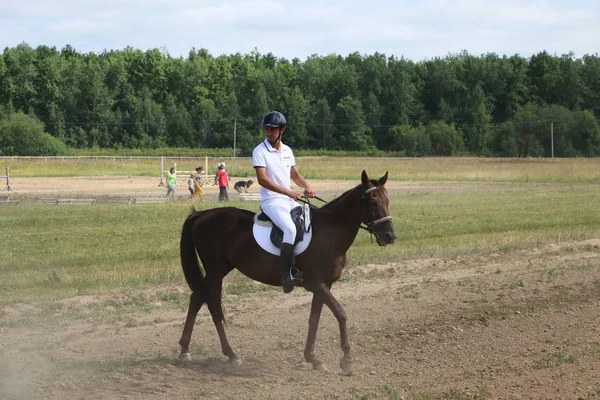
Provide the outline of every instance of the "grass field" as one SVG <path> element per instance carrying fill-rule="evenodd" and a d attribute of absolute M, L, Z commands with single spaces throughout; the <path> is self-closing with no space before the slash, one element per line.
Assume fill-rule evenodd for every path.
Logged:
<path fill-rule="evenodd" d="M 189 203 L 168 203 L 142 206 L 108 205 L 55 207 L 51 208 L 28 205 L 0 209 L 0 304 L 44 298 L 53 299 L 79 294 L 118 291 L 133 287 L 171 282 L 184 283 L 179 262 L 178 243 L 181 226 L 190 209 Z M 600 236 L 600 214 L 597 210 L 600 199 L 600 189 L 595 185 L 552 185 L 542 190 L 530 191 L 512 191 L 501 194 L 486 192 L 397 195 L 391 197 L 390 211 L 393 216 L 398 238 L 394 245 L 381 248 L 374 244 L 368 234 L 362 231 L 349 252 L 350 265 L 373 263 L 388 263 L 408 258 L 438 256 L 451 256 L 467 252 L 490 252 L 525 247 L 537 244 Z M 245 208 L 249 203 L 232 203 Z M 204 203 L 204 207 L 216 206 Z"/>
<path fill-rule="evenodd" d="M 451 158 L 380 158 L 346 157 L 298 157 L 297 164 L 304 176 L 311 179 L 358 179 L 361 170 L 366 169 L 370 174 L 379 175 L 390 170 L 390 179 L 406 181 L 474 181 L 497 182 L 569 182 L 600 183 L 600 159 L 585 159 L 581 158 L 561 159 Z M 117 158 L 89 159 L 85 158 L 27 159 L 0 158 L 0 172 L 4 172 L 5 167 L 9 165 L 12 177 L 25 177 L 46 176 L 50 177 L 69 176 L 121 175 L 142 176 L 160 176 L 160 159 L 136 158 Z M 254 176 L 251 158 L 208 158 L 208 174 L 213 173 L 219 161 L 225 161 L 230 176 Z M 165 158 L 165 169 L 176 163 L 179 170 L 192 170 L 201 165 L 205 166 L 205 157 L 194 159 Z"/>
<path fill-rule="evenodd" d="M 9 196 L 22 201 L 15 207 L 0 208 L 0 398 L 78 399 L 83 398 L 166 398 L 389 399 L 596 398 L 600 392 L 598 383 L 600 275 L 600 181 L 600 159 L 510 159 L 446 158 L 408 159 L 307 157 L 298 161 L 307 178 L 349 179 L 316 181 L 327 200 L 356 183 L 363 167 L 374 178 L 389 170 L 390 209 L 398 237 L 395 244 L 381 248 L 362 230 L 348 253 L 349 266 L 332 290 L 345 311 L 356 365 L 354 376 L 312 370 L 302 356 L 312 295 L 301 289 L 285 296 L 279 288 L 255 284 L 234 270 L 224 281 L 223 302 L 230 341 L 245 362 L 239 366 L 225 362 L 209 312 L 204 308 L 198 316 L 191 346 L 193 361 L 183 365 L 177 360 L 179 339 L 190 295 L 179 262 L 179 234 L 190 207 L 184 192 L 177 201 L 164 204 L 37 206 L 28 202 L 46 189 L 23 195 L 24 187 L 46 176 L 107 175 L 98 186 L 112 194 L 119 183 L 151 185 L 157 197 L 165 193 L 154 178 L 130 179 L 122 174 L 157 176 L 158 160 L 0 160 L 0 174 L 8 161 L 14 174 L 16 191 Z M 329 311 L 323 310 L 315 352 L 328 365 L 335 365 L 340 357 L 338 324 Z M 253 173 L 249 159 L 225 159 L 232 175 L 243 176 Z M 199 160 L 170 159 L 182 169 L 191 169 Z M 257 209 L 257 202 L 229 202 L 229 206 Z M 54 194 L 72 193 L 67 182 L 52 189 Z M 212 198 L 200 208 L 221 206 Z M 77 181 L 81 179 L 47 179 L 53 181 Z"/>

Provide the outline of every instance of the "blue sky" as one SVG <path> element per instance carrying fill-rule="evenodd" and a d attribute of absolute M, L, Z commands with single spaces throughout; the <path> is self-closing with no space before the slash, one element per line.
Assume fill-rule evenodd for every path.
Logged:
<path fill-rule="evenodd" d="M 525 57 L 544 50 L 559 55 L 573 51 L 576 57 L 600 52 L 600 0 L 400 0 L 396 1 L 372 0 L 355 1 L 307 0 L 301 1 L 271 0 L 4 0 L 0 2 L 0 47 L 13 47 L 24 41 L 32 46 L 45 45 L 61 48 L 68 44 L 81 52 L 100 52 L 106 49 L 120 49 L 130 46 L 141 49 L 160 48 L 175 56 L 185 56 L 192 47 L 208 49 L 213 55 L 250 52 L 256 47 L 261 54 L 270 52 L 278 57 L 306 59 L 309 55 L 346 54 L 357 51 L 362 54 L 384 53 L 417 61 L 464 50 L 476 55 L 492 52 L 502 55 L 520 54 Z"/>

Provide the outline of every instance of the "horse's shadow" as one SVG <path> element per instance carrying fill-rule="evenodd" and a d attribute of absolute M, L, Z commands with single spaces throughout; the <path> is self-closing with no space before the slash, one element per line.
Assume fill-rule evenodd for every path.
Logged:
<path fill-rule="evenodd" d="M 170 360 L 170 363 L 180 368 L 191 370 L 198 373 L 207 374 L 213 374 L 227 376 L 243 377 L 248 378 L 257 378 L 265 375 L 266 368 L 266 364 L 262 363 L 257 360 L 244 360 L 244 363 L 240 364 L 232 363 L 225 359 L 214 357 L 208 357 L 210 358 L 195 359 L 188 361 Z"/>

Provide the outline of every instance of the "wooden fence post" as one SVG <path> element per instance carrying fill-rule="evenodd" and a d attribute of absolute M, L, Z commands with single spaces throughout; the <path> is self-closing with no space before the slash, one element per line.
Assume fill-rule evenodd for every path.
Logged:
<path fill-rule="evenodd" d="M 5 175 L 6 181 L 6 186 L 4 190 L 5 191 L 13 191 L 13 189 L 10 183 L 10 170 L 8 166 L 6 168 L 6 177 Z"/>

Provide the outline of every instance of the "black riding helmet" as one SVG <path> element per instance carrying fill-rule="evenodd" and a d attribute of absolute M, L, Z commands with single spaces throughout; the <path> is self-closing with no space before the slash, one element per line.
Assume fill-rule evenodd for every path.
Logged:
<path fill-rule="evenodd" d="M 272 111 L 264 117 L 262 124 L 263 127 L 285 127 L 287 122 L 283 114 L 277 111 Z"/>

